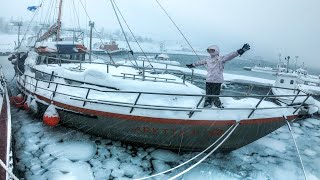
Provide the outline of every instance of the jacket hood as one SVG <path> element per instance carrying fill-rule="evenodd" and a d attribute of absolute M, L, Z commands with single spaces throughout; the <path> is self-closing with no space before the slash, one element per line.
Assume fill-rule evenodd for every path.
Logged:
<path fill-rule="evenodd" d="M 219 56 L 220 51 L 218 46 L 216 45 L 212 45 L 207 48 L 208 49 L 213 49 L 216 51 L 213 53 L 208 53 L 212 56 Z"/>

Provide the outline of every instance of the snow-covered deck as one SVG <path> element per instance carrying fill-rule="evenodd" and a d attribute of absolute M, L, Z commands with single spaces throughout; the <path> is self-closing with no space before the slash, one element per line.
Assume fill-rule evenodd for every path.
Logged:
<path fill-rule="evenodd" d="M 28 91 L 46 98 L 78 107 L 82 107 L 86 103 L 85 108 L 104 112 L 105 111 L 122 114 L 131 114 L 131 115 L 172 119 L 209 120 L 239 120 L 248 119 L 249 114 L 254 111 L 253 115 L 249 118 L 257 118 L 280 117 L 284 115 L 292 115 L 295 110 L 291 107 L 280 107 L 272 102 L 262 101 L 257 110 L 256 107 L 262 97 L 236 99 L 227 96 L 220 98 L 224 104 L 225 109 L 209 108 L 203 109 L 204 91 L 201 89 L 175 76 L 168 74 L 153 74 L 145 72 L 146 77 L 153 77 L 149 80 L 144 80 L 140 78 L 124 78 L 123 74 L 134 74 L 139 75 L 140 71 L 131 67 L 121 66 L 114 66 L 103 64 L 96 64 L 82 63 L 80 70 L 78 64 L 62 64 L 36 65 L 26 72 L 24 78 L 19 78 L 19 83 L 25 86 Z M 46 73 L 46 80 L 36 80 L 41 72 Z M 154 82 L 154 78 L 170 79 L 174 81 L 170 83 L 162 80 Z M 76 86 L 69 80 L 74 80 L 78 82 Z M 190 116 L 190 112 L 195 112 L 192 116 Z M 53 77 L 47 78 L 53 73 Z M 49 83 L 50 78 L 53 82 Z M 113 87 L 111 89 L 106 87 Z"/>
<path fill-rule="evenodd" d="M 243 75 L 224 73 L 224 77 L 225 81 L 230 82 L 248 84 L 250 84 L 262 86 L 272 86 L 275 84 L 275 80 L 266 79 Z M 165 69 L 181 71 L 182 72 L 189 75 L 192 75 L 204 78 L 206 77 L 207 72 L 206 70 L 198 69 L 190 69 L 185 67 L 166 64 L 164 63 L 155 62 L 151 62 L 152 66 L 155 68 L 157 68 L 165 70 Z M 320 93 L 320 86 L 316 86 L 303 84 L 299 84 L 298 88 L 301 90 L 308 92 L 312 94 L 319 95 Z M 136 60 L 137 64 L 142 67 L 145 66 L 150 66 L 150 64 L 148 61 Z M 116 63 L 128 65 L 131 63 L 127 61 L 121 61 Z"/>

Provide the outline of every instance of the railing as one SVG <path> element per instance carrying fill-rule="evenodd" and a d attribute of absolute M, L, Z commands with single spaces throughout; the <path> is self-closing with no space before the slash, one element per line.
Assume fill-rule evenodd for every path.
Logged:
<path fill-rule="evenodd" d="M 24 74 L 24 78 L 18 76 L 19 85 L 26 91 L 36 94 L 38 88 L 40 89 L 48 91 L 52 93 L 52 99 L 58 94 L 70 97 L 70 99 L 83 102 L 83 108 L 88 103 L 100 104 L 116 106 L 125 107 L 130 107 L 130 113 L 132 113 L 135 108 L 140 109 L 158 110 L 179 111 L 185 111 L 189 112 L 189 117 L 190 119 L 195 112 L 201 112 L 204 108 L 199 107 L 204 98 L 209 97 L 221 97 L 244 98 L 259 98 L 258 102 L 254 108 L 250 107 L 234 108 L 224 108 L 220 110 L 252 110 L 248 116 L 249 119 L 256 110 L 270 109 L 291 108 L 298 108 L 293 112 L 295 113 L 301 108 L 310 96 L 309 94 L 283 95 L 269 95 L 271 88 L 267 95 L 236 95 L 213 95 L 191 94 L 165 93 L 149 92 L 125 91 L 114 90 L 112 91 L 103 90 L 90 87 L 84 87 L 66 84 L 38 79 Z M 200 98 L 196 106 L 190 107 L 168 106 L 161 105 L 157 105 L 139 104 L 138 102 L 143 95 L 171 96 L 176 97 L 176 96 L 187 97 L 191 97 Z M 102 92 L 107 93 L 120 93 L 125 95 L 128 94 L 137 94 L 135 100 L 131 103 L 126 102 L 108 101 L 104 100 L 92 99 L 88 98 L 92 91 Z M 298 105 L 291 105 L 271 107 L 259 107 L 262 101 L 268 98 L 272 99 L 279 98 L 283 98 L 286 97 L 290 97 L 294 98 L 299 97 L 306 97 L 304 101 Z M 58 86 L 81 88 L 86 90 L 86 97 L 76 96 L 72 95 L 61 92 L 57 92 Z M 40 87 L 38 82 L 42 82 L 50 84 L 55 85 L 54 91 L 47 87 Z M 30 87 L 34 87 L 28 90 L 25 85 L 30 85 Z M 31 78 L 28 83 L 27 78 Z M 33 83 L 34 79 L 37 82 Z"/>
<path fill-rule="evenodd" d="M 185 84 L 187 74 L 179 70 L 175 70 L 169 69 L 168 70 L 167 65 L 165 69 L 161 68 L 147 67 L 143 65 L 143 67 L 140 67 L 128 65 L 119 64 L 103 63 L 91 61 L 90 62 L 86 61 L 78 60 L 73 60 L 60 58 L 44 56 L 42 55 L 37 56 L 40 57 L 45 57 L 45 63 L 48 67 L 50 63 L 48 61 L 49 58 L 55 60 L 56 60 L 56 62 L 50 64 L 58 64 L 60 67 L 63 63 L 64 62 L 75 63 L 79 63 L 79 70 L 82 70 L 82 67 L 84 63 L 95 64 L 101 65 L 105 65 L 107 66 L 106 71 L 107 69 L 107 73 L 110 73 L 109 66 L 118 67 L 128 67 L 138 69 L 141 73 L 143 82 L 145 80 L 147 76 L 144 74 L 147 72 L 166 72 L 175 74 L 180 75 L 182 75 L 183 79 L 182 77 L 183 81 L 182 84 Z M 167 81 L 164 82 L 172 83 L 173 82 Z M 162 79 L 160 78 L 155 78 L 158 79 Z M 160 81 L 163 82 L 165 81 Z"/>

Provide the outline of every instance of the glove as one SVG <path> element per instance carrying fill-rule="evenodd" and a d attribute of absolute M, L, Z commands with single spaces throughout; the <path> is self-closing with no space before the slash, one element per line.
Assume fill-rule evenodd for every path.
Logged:
<path fill-rule="evenodd" d="M 186 66 L 189 68 L 191 68 L 196 67 L 192 64 L 187 64 Z"/>
<path fill-rule="evenodd" d="M 240 54 L 240 56 L 245 52 L 249 50 L 250 50 L 250 46 L 247 42 L 246 44 L 244 44 L 242 48 L 236 51 Z"/>

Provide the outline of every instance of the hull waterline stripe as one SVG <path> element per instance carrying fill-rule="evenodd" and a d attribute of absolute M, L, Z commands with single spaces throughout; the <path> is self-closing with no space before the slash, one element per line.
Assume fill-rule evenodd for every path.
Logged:
<path fill-rule="evenodd" d="M 237 121 L 233 120 L 214 121 L 212 120 L 196 120 L 176 119 L 171 119 L 159 118 L 147 117 L 130 115 L 120 114 L 113 113 L 100 111 L 87 109 L 73 106 L 62 103 L 56 101 L 52 101 L 42 96 L 36 95 L 37 98 L 48 103 L 52 102 L 52 104 L 64 109 L 91 115 L 98 116 L 108 117 L 127 120 L 134 120 L 139 121 L 156 123 L 165 124 L 171 124 L 188 125 L 209 126 L 229 126 L 235 123 Z"/>

